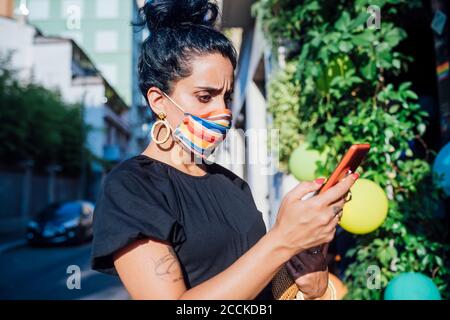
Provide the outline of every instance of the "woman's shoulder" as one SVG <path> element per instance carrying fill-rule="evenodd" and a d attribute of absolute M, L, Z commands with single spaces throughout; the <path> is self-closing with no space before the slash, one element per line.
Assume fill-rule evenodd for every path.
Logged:
<path fill-rule="evenodd" d="M 152 160 L 136 156 L 123 161 L 115 166 L 106 177 L 95 205 L 93 223 L 94 236 L 92 246 L 91 261 L 92 269 L 111 274 L 117 274 L 114 267 L 113 256 L 115 252 L 138 239 L 151 238 L 169 242 L 175 245 L 184 241 L 185 237 L 182 225 L 178 221 L 177 211 L 169 200 L 171 192 L 170 183 L 166 183 L 164 177 L 165 173 L 152 165 Z"/>
<path fill-rule="evenodd" d="M 108 173 L 103 181 L 99 194 L 97 198 L 95 210 L 98 216 L 104 215 L 110 217 L 114 212 L 117 217 L 122 216 L 133 217 L 137 220 L 141 220 L 150 217 L 149 212 L 162 211 L 173 213 L 172 207 L 168 200 L 174 192 L 170 182 L 164 177 L 165 173 L 151 165 L 151 159 L 145 159 L 139 156 L 134 156 L 119 163 Z"/>
<path fill-rule="evenodd" d="M 142 155 L 137 155 L 129 158 L 120 162 L 114 166 L 110 172 L 106 175 L 105 179 L 105 183 L 122 182 L 129 180 L 153 182 L 157 182 L 160 180 L 164 180 L 167 176 L 166 172 L 159 167 L 157 162 L 150 158 Z"/>
<path fill-rule="evenodd" d="M 111 179 L 118 178 L 125 174 L 126 173 L 130 173 L 134 174 L 135 173 L 139 173 L 140 169 L 136 160 L 136 156 L 133 156 L 116 164 L 111 170 L 107 173 L 106 178 Z"/>
<path fill-rule="evenodd" d="M 164 204 L 167 197 L 174 193 L 174 189 L 172 180 L 165 167 L 154 161 L 150 158 L 139 155 L 126 159 L 119 163 L 107 174 L 103 180 L 101 188 L 101 194 L 117 201 L 129 201 L 131 197 L 136 201 L 142 201 L 155 202 L 161 205 Z M 100 196 L 100 200 L 105 197 Z"/>

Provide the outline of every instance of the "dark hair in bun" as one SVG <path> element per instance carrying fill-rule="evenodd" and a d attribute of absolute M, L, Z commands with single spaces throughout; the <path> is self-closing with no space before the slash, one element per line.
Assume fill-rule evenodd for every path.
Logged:
<path fill-rule="evenodd" d="M 138 64 L 139 86 L 145 98 L 150 87 L 155 86 L 170 94 L 172 90 L 172 83 L 191 74 L 190 61 L 194 56 L 215 53 L 219 53 L 229 58 L 234 68 L 236 67 L 236 51 L 229 39 L 214 27 L 218 13 L 217 4 L 206 0 L 147 0 L 145 4 L 140 10 L 141 21 L 138 25 L 147 26 L 150 32 L 149 36 L 142 44 L 141 53 Z"/>

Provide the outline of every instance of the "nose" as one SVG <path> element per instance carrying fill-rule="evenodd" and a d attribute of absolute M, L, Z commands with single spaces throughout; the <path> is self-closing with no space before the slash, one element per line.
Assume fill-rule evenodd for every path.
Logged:
<path fill-rule="evenodd" d="M 232 102 L 232 96 L 227 94 L 224 95 L 219 98 L 220 102 L 218 102 L 218 107 L 220 104 L 220 108 L 223 109 L 227 109 L 231 110 Z"/>

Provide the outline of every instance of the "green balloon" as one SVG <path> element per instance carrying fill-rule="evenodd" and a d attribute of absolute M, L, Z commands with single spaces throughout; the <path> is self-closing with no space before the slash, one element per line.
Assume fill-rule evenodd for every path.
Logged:
<path fill-rule="evenodd" d="M 440 300 L 441 298 L 438 288 L 430 278 L 420 273 L 410 272 L 406 273 L 403 273 L 397 276 L 390 281 L 384 293 L 384 300 Z"/>
<path fill-rule="evenodd" d="M 308 150 L 308 144 L 304 143 L 297 148 L 293 151 L 290 157 L 289 162 L 289 171 L 293 174 L 295 178 L 301 181 L 309 181 L 313 180 L 317 178 L 316 173 L 317 168 L 316 161 L 325 162 L 325 153 L 320 154 L 317 150 Z"/>

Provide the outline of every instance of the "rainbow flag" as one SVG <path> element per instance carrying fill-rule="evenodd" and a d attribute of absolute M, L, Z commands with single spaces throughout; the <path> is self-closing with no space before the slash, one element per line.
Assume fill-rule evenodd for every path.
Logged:
<path fill-rule="evenodd" d="M 447 61 L 437 66 L 437 72 L 438 80 L 441 81 L 447 78 L 449 73 L 449 62 Z"/>

